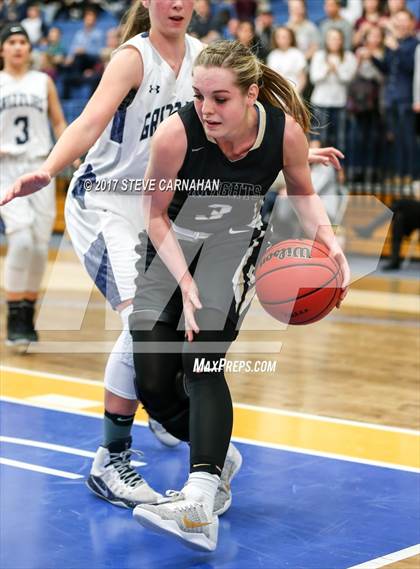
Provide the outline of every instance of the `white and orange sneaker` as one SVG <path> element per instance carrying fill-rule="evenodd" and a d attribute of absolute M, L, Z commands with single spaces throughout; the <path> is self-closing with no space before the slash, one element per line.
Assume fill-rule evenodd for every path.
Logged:
<path fill-rule="evenodd" d="M 210 512 L 206 502 L 187 499 L 182 492 L 167 491 L 167 500 L 155 505 L 144 504 L 136 506 L 133 511 L 134 518 L 144 527 L 163 534 L 171 535 L 190 548 L 202 551 L 214 551 L 217 545 L 219 524 L 218 517 Z"/>

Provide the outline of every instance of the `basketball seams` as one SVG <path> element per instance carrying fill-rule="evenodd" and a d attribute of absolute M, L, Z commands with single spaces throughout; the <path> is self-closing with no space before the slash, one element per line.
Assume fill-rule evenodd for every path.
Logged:
<path fill-rule="evenodd" d="M 328 316 L 328 310 L 332 304 L 334 305 L 336 304 L 339 297 L 340 291 L 339 287 L 335 287 L 333 295 L 331 299 L 326 306 L 315 315 L 311 316 L 311 318 L 307 320 L 298 322 L 295 322 L 294 325 L 308 324 L 313 323 L 320 319 L 320 315 L 324 314 L 324 312 L 327 312 L 326 316 L 327 314 Z"/>
<path fill-rule="evenodd" d="M 292 297 L 285 300 L 273 302 L 264 300 L 259 297 L 260 302 L 269 305 L 274 305 L 283 304 L 294 301 L 299 300 L 328 287 L 332 280 L 337 277 L 340 269 L 331 276 L 331 278 L 324 283 L 321 287 L 313 288 L 310 292 L 302 294 L 301 296 Z M 298 264 L 288 265 L 284 267 L 278 267 L 264 274 L 256 280 L 256 285 L 258 281 L 260 281 L 266 276 L 274 272 L 278 272 L 280 270 L 293 268 L 301 266 L 308 267 L 308 265 L 304 263 L 300 263 Z M 331 268 L 322 264 L 315 263 L 311 263 L 310 267 L 320 267 L 332 272 Z M 304 286 L 299 288 L 305 288 Z"/>

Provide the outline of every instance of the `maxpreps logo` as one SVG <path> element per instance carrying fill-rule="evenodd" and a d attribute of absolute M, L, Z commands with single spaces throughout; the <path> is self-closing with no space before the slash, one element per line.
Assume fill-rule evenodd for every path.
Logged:
<path fill-rule="evenodd" d="M 173 104 L 168 104 L 164 106 L 154 109 L 153 111 L 146 114 L 140 140 L 141 141 L 145 140 L 153 135 L 157 127 L 163 120 L 179 110 L 183 106 L 181 102 L 178 101 Z"/>

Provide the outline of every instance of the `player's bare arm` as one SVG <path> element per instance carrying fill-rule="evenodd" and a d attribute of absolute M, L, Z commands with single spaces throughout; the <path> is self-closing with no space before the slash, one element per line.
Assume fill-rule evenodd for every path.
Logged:
<path fill-rule="evenodd" d="M 0 205 L 7 203 L 16 197 L 21 197 L 36 192 L 49 183 L 50 179 L 85 153 L 92 147 L 112 118 L 121 102 L 131 89 L 138 89 L 141 83 L 143 74 L 141 56 L 135 48 L 126 48 L 116 54 L 107 67 L 97 89 L 87 104 L 81 115 L 63 131 L 59 139 L 40 170 L 28 174 L 19 178 L 6 194 Z"/>
<path fill-rule="evenodd" d="M 345 297 L 350 280 L 350 270 L 344 254 L 335 237 L 331 224 L 321 200 L 314 190 L 312 184 L 308 159 L 308 143 L 304 132 L 292 117 L 287 116 L 286 120 L 283 149 L 284 157 L 284 175 L 287 187 L 287 193 L 298 216 L 302 227 L 309 238 L 318 240 L 326 245 L 335 259 L 339 264 L 343 274 L 343 292 L 337 307 Z"/>
<path fill-rule="evenodd" d="M 165 187 L 175 180 L 184 160 L 187 148 L 187 139 L 184 126 L 178 114 L 174 114 L 162 123 L 157 129 L 152 141 L 150 158 L 145 177 L 145 187 L 154 188 L 145 191 L 145 205 L 144 209 L 146 226 L 149 236 L 160 257 L 179 284 L 183 295 L 187 340 L 192 341 L 194 332 L 198 333 L 199 329 L 194 317 L 194 310 L 201 308 L 197 288 L 190 273 L 183 253 L 171 226 L 167 211 L 174 195 L 173 191 L 166 191 Z"/>

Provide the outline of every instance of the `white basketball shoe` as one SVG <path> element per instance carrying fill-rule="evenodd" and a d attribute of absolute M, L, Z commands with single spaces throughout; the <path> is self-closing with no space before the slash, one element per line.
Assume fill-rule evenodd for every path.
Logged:
<path fill-rule="evenodd" d="M 133 511 L 134 518 L 144 527 L 159 533 L 171 535 L 188 547 L 202 551 L 214 551 L 217 545 L 218 535 L 218 517 L 209 512 L 206 504 L 202 501 L 195 501 L 187 499 L 183 493 L 169 491 L 167 500 L 162 503 L 154 505 L 143 504 L 135 507 Z"/>
<path fill-rule="evenodd" d="M 231 481 L 241 468 L 243 459 L 238 449 L 231 443 L 230 443 L 224 465 L 220 478 L 219 485 L 215 497 L 213 513 L 219 516 L 224 514 L 229 508 L 231 506 L 232 500 Z"/>
<path fill-rule="evenodd" d="M 98 496 L 117 506 L 129 508 L 133 508 L 139 504 L 155 503 L 164 498 L 162 495 L 152 489 L 131 464 L 131 453 L 141 454 L 129 448 L 131 441 L 126 443 L 127 448 L 121 451 L 121 446 L 119 442 L 117 451 L 115 447 L 115 443 L 111 443 L 108 448 L 100 446 L 97 451 L 93 462 L 90 474 L 86 482 L 87 487 Z"/>

